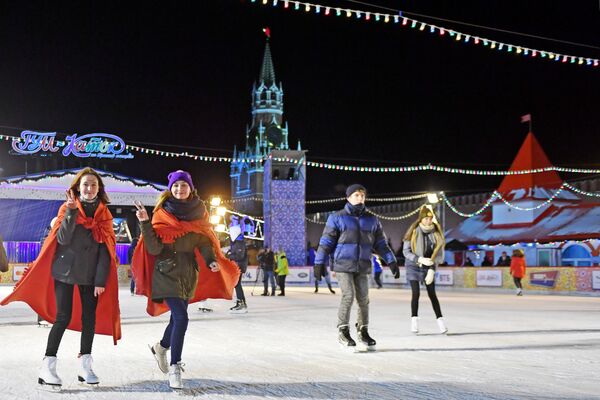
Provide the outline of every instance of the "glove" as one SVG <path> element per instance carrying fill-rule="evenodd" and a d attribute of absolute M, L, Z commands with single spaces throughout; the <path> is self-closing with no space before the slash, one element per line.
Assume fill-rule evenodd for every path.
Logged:
<path fill-rule="evenodd" d="M 388 266 L 393 274 L 395 279 L 398 279 L 400 276 L 400 271 L 397 263 L 395 262 L 391 263 Z"/>
<path fill-rule="evenodd" d="M 435 277 L 435 270 L 433 269 L 428 269 L 425 279 L 425 284 L 428 285 L 429 285 L 434 281 Z"/>
<path fill-rule="evenodd" d="M 324 265 L 323 265 L 317 264 L 319 265 L 314 265 L 314 275 L 315 279 L 320 280 L 321 280 L 323 268 L 324 268 Z"/>
<path fill-rule="evenodd" d="M 435 263 L 429 258 L 423 257 L 419 257 L 417 261 L 417 262 L 423 266 L 431 266 Z"/>

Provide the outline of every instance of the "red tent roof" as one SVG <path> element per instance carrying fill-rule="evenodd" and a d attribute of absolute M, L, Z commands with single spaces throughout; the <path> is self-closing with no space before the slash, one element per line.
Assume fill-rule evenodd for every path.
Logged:
<path fill-rule="evenodd" d="M 506 175 L 497 191 L 504 195 L 516 189 L 531 188 L 539 187 L 552 189 L 560 187 L 563 182 L 557 172 L 553 171 L 548 172 L 517 175 Z M 553 166 L 535 137 L 532 132 L 529 132 L 510 168 L 511 171 L 520 170 L 526 170 Z"/>

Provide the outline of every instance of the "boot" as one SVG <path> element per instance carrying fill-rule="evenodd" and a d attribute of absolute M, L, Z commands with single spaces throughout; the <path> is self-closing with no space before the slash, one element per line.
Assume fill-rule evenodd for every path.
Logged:
<path fill-rule="evenodd" d="M 369 335 L 368 330 L 368 325 L 361 325 L 360 327 L 356 324 L 357 329 L 358 343 L 358 347 L 360 351 L 376 351 L 376 341 Z"/>
<path fill-rule="evenodd" d="M 418 329 L 418 317 L 414 316 L 415 317 L 411 317 L 411 332 L 417 334 L 419 330 Z"/>
<path fill-rule="evenodd" d="M 328 285 L 329 291 L 333 294 L 337 293 L 333 290 L 331 285 Z"/>
<path fill-rule="evenodd" d="M 344 326 L 340 326 L 339 329 L 338 342 L 344 347 L 350 347 L 354 348 L 356 346 L 356 342 L 354 341 L 350 335 L 349 331 L 349 327 L 346 325 Z"/>
<path fill-rule="evenodd" d="M 183 363 L 179 362 L 176 364 L 170 365 L 168 371 L 169 384 L 170 388 L 175 389 L 183 389 L 181 373 L 186 371 L 183 368 Z"/>
<path fill-rule="evenodd" d="M 277 296 L 285 296 L 285 292 L 284 291 L 280 291 L 282 292 Z"/>
<path fill-rule="evenodd" d="M 522 296 L 522 290 L 523 289 L 519 288 L 517 290 L 517 296 Z"/>
<path fill-rule="evenodd" d="M 98 384 L 99 380 L 98 378 L 92 369 L 92 364 L 93 360 L 91 354 L 84 354 L 80 355 L 81 361 L 81 368 L 78 377 L 79 382 L 90 384 Z"/>
<path fill-rule="evenodd" d="M 318 286 L 315 286 L 315 288 L 314 293 L 318 293 Z"/>
<path fill-rule="evenodd" d="M 247 313 L 247 308 L 246 301 L 244 300 L 239 300 L 236 302 L 236 306 L 235 306 L 230 309 L 230 313 L 235 314 L 240 314 Z"/>
<path fill-rule="evenodd" d="M 38 383 L 42 385 L 61 386 L 62 382 L 56 371 L 57 359 L 55 356 L 46 356 L 43 360 L 42 366 L 40 369 L 38 380 Z"/>
<path fill-rule="evenodd" d="M 271 296 L 275 296 L 276 295 L 275 290 L 272 290 L 271 295 Z"/>
<path fill-rule="evenodd" d="M 149 348 L 157 362 L 159 369 L 165 374 L 169 372 L 169 365 L 167 359 L 167 349 L 163 347 L 158 341 L 154 346 L 148 345 Z"/>
<path fill-rule="evenodd" d="M 440 318 L 437 318 L 437 322 L 439 329 L 442 334 L 445 334 L 448 330 L 442 317 L 438 317 Z"/>
<path fill-rule="evenodd" d="M 266 291 L 262 293 L 261 296 L 269 296 L 268 291 L 267 293 Z"/>

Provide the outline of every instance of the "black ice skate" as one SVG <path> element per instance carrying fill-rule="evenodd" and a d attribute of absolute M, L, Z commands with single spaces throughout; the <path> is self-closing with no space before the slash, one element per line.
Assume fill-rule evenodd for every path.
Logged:
<path fill-rule="evenodd" d="M 356 342 L 354 341 L 350 335 L 349 328 L 348 326 L 341 326 L 340 325 L 339 330 L 338 340 L 341 346 L 345 348 L 355 349 L 356 347 Z"/>
<path fill-rule="evenodd" d="M 236 300 L 236 305 L 230 308 L 230 313 L 235 314 L 241 314 L 246 313 L 248 312 L 246 302 L 245 300 Z"/>
<path fill-rule="evenodd" d="M 357 333 L 358 337 L 357 350 L 360 351 L 376 351 L 376 341 L 372 338 L 370 336 L 368 332 L 368 325 L 363 325 L 359 327 L 357 326 Z"/>

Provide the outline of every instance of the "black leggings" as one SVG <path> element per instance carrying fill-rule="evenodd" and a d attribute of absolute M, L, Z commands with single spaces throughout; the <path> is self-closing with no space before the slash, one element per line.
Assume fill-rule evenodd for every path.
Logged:
<path fill-rule="evenodd" d="M 514 282 L 517 288 L 522 289 L 521 279 L 523 278 L 521 278 L 513 277 Z"/>
<path fill-rule="evenodd" d="M 49 333 L 45 356 L 56 356 L 63 334 L 71 320 L 73 304 L 73 297 L 74 285 L 68 284 L 54 280 L 57 315 L 56 313 L 56 320 Z M 82 308 L 82 327 L 80 347 L 80 354 L 91 354 L 93 339 L 94 339 L 96 315 L 97 299 L 94 295 L 94 285 L 78 285 Z"/>
<path fill-rule="evenodd" d="M 420 289 L 419 282 L 415 280 L 411 280 L 410 283 L 412 291 L 411 307 L 412 317 L 418 317 L 418 309 L 420 293 Z M 442 317 L 439 301 L 436 295 L 435 288 L 435 282 L 433 282 L 429 285 L 426 285 L 427 292 L 431 302 L 436 318 Z"/>

